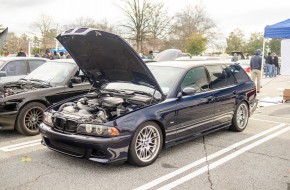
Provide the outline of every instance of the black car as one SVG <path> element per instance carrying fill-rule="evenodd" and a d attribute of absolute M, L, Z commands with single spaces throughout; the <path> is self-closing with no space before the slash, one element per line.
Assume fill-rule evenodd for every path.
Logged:
<path fill-rule="evenodd" d="M 69 30 L 56 37 L 69 52 L 95 88 L 95 91 L 77 98 L 73 98 L 54 105 L 48 108 L 44 115 L 44 120 L 40 127 L 42 138 L 42 143 L 51 149 L 65 154 L 104 163 L 123 161 L 127 160 L 131 163 L 140 166 L 146 166 L 155 161 L 161 149 L 220 129 L 227 128 L 236 131 L 242 131 L 246 128 L 250 114 L 255 110 L 257 104 L 255 84 L 238 64 L 219 61 L 180 62 L 180 61 L 150 63 L 146 66 L 136 52 L 122 39 L 116 35 L 93 29 L 81 28 L 82 29 Z"/>
<path fill-rule="evenodd" d="M 91 85 L 87 82 L 82 82 L 86 79 L 81 73 L 76 63 L 72 60 L 59 60 L 57 61 L 49 61 L 44 64 L 33 71 L 30 74 L 16 82 L 0 84 L 0 129 L 15 129 L 19 132 L 26 135 L 34 135 L 39 134 L 39 125 L 42 121 L 43 117 L 43 110 L 47 107 L 55 103 L 67 98 L 85 93 L 87 93 Z"/>

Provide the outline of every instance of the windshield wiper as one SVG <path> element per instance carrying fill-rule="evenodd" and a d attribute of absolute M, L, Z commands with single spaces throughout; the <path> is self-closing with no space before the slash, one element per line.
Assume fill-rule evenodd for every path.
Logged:
<path fill-rule="evenodd" d="M 50 83 L 50 82 L 38 79 L 36 79 L 30 78 L 32 79 L 28 79 L 28 80 L 41 83 L 46 83 L 44 84 L 48 86 L 52 86 Z"/>

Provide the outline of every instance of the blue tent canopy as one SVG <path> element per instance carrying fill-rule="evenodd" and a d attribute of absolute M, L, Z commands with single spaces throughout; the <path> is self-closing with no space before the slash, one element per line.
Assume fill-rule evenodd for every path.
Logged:
<path fill-rule="evenodd" d="M 51 51 L 49 52 L 53 53 L 55 51 L 59 53 L 59 52 L 63 52 L 66 53 L 68 51 L 66 49 L 62 48 L 56 49 L 54 48 L 49 50 Z"/>
<path fill-rule="evenodd" d="M 271 25 L 267 25 L 265 28 L 264 33 L 264 37 L 267 38 L 290 38 L 290 19 L 287 19 L 287 20 Z"/>

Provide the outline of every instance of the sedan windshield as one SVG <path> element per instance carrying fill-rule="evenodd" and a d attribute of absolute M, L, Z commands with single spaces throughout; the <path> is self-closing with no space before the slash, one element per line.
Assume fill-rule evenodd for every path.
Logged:
<path fill-rule="evenodd" d="M 180 74 L 183 70 L 183 68 L 156 66 L 150 65 L 149 68 L 152 73 L 160 86 L 161 90 L 166 96 L 167 94 L 173 86 L 176 80 Z M 143 85 L 139 85 L 130 83 L 120 82 L 112 82 L 114 83 L 109 83 L 102 89 L 107 90 L 114 91 L 126 94 L 131 92 L 140 93 L 142 92 L 147 93 L 152 95 L 154 93 L 154 89 Z M 155 92 L 155 97 L 157 98 L 161 98 L 161 94 L 157 92 Z"/>
<path fill-rule="evenodd" d="M 160 86 L 164 94 L 167 94 L 171 89 L 175 83 L 180 74 L 184 69 L 183 68 L 164 66 L 160 66 L 148 65 L 149 68 L 152 73 Z"/>
<path fill-rule="evenodd" d="M 73 63 L 59 62 L 46 62 L 46 63 L 41 66 L 40 66 L 33 71 L 28 75 L 25 78 L 25 79 L 30 80 L 36 80 L 43 81 L 47 82 L 51 84 L 60 84 L 64 82 L 70 75 L 73 71 L 76 66 L 77 65 Z"/>

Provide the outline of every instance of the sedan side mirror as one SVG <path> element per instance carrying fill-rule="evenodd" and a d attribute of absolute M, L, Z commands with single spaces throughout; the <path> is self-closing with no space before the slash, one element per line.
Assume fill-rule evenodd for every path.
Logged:
<path fill-rule="evenodd" d="M 196 89 L 191 87 L 185 87 L 182 91 L 183 94 L 186 95 L 192 95 L 196 93 Z"/>
<path fill-rule="evenodd" d="M 79 84 L 82 83 L 82 79 L 79 77 L 73 77 L 72 79 L 71 77 L 71 82 L 75 84 Z"/>
<path fill-rule="evenodd" d="M 7 75 L 6 71 L 0 71 L 0 77 L 6 77 Z"/>
<path fill-rule="evenodd" d="M 69 88 L 73 88 L 73 84 L 72 81 L 69 81 L 67 85 Z"/>
<path fill-rule="evenodd" d="M 195 88 L 190 87 L 186 87 L 181 91 L 183 92 L 179 92 L 177 95 L 178 100 L 180 98 L 184 95 L 192 95 L 196 93 L 196 92 Z"/>

